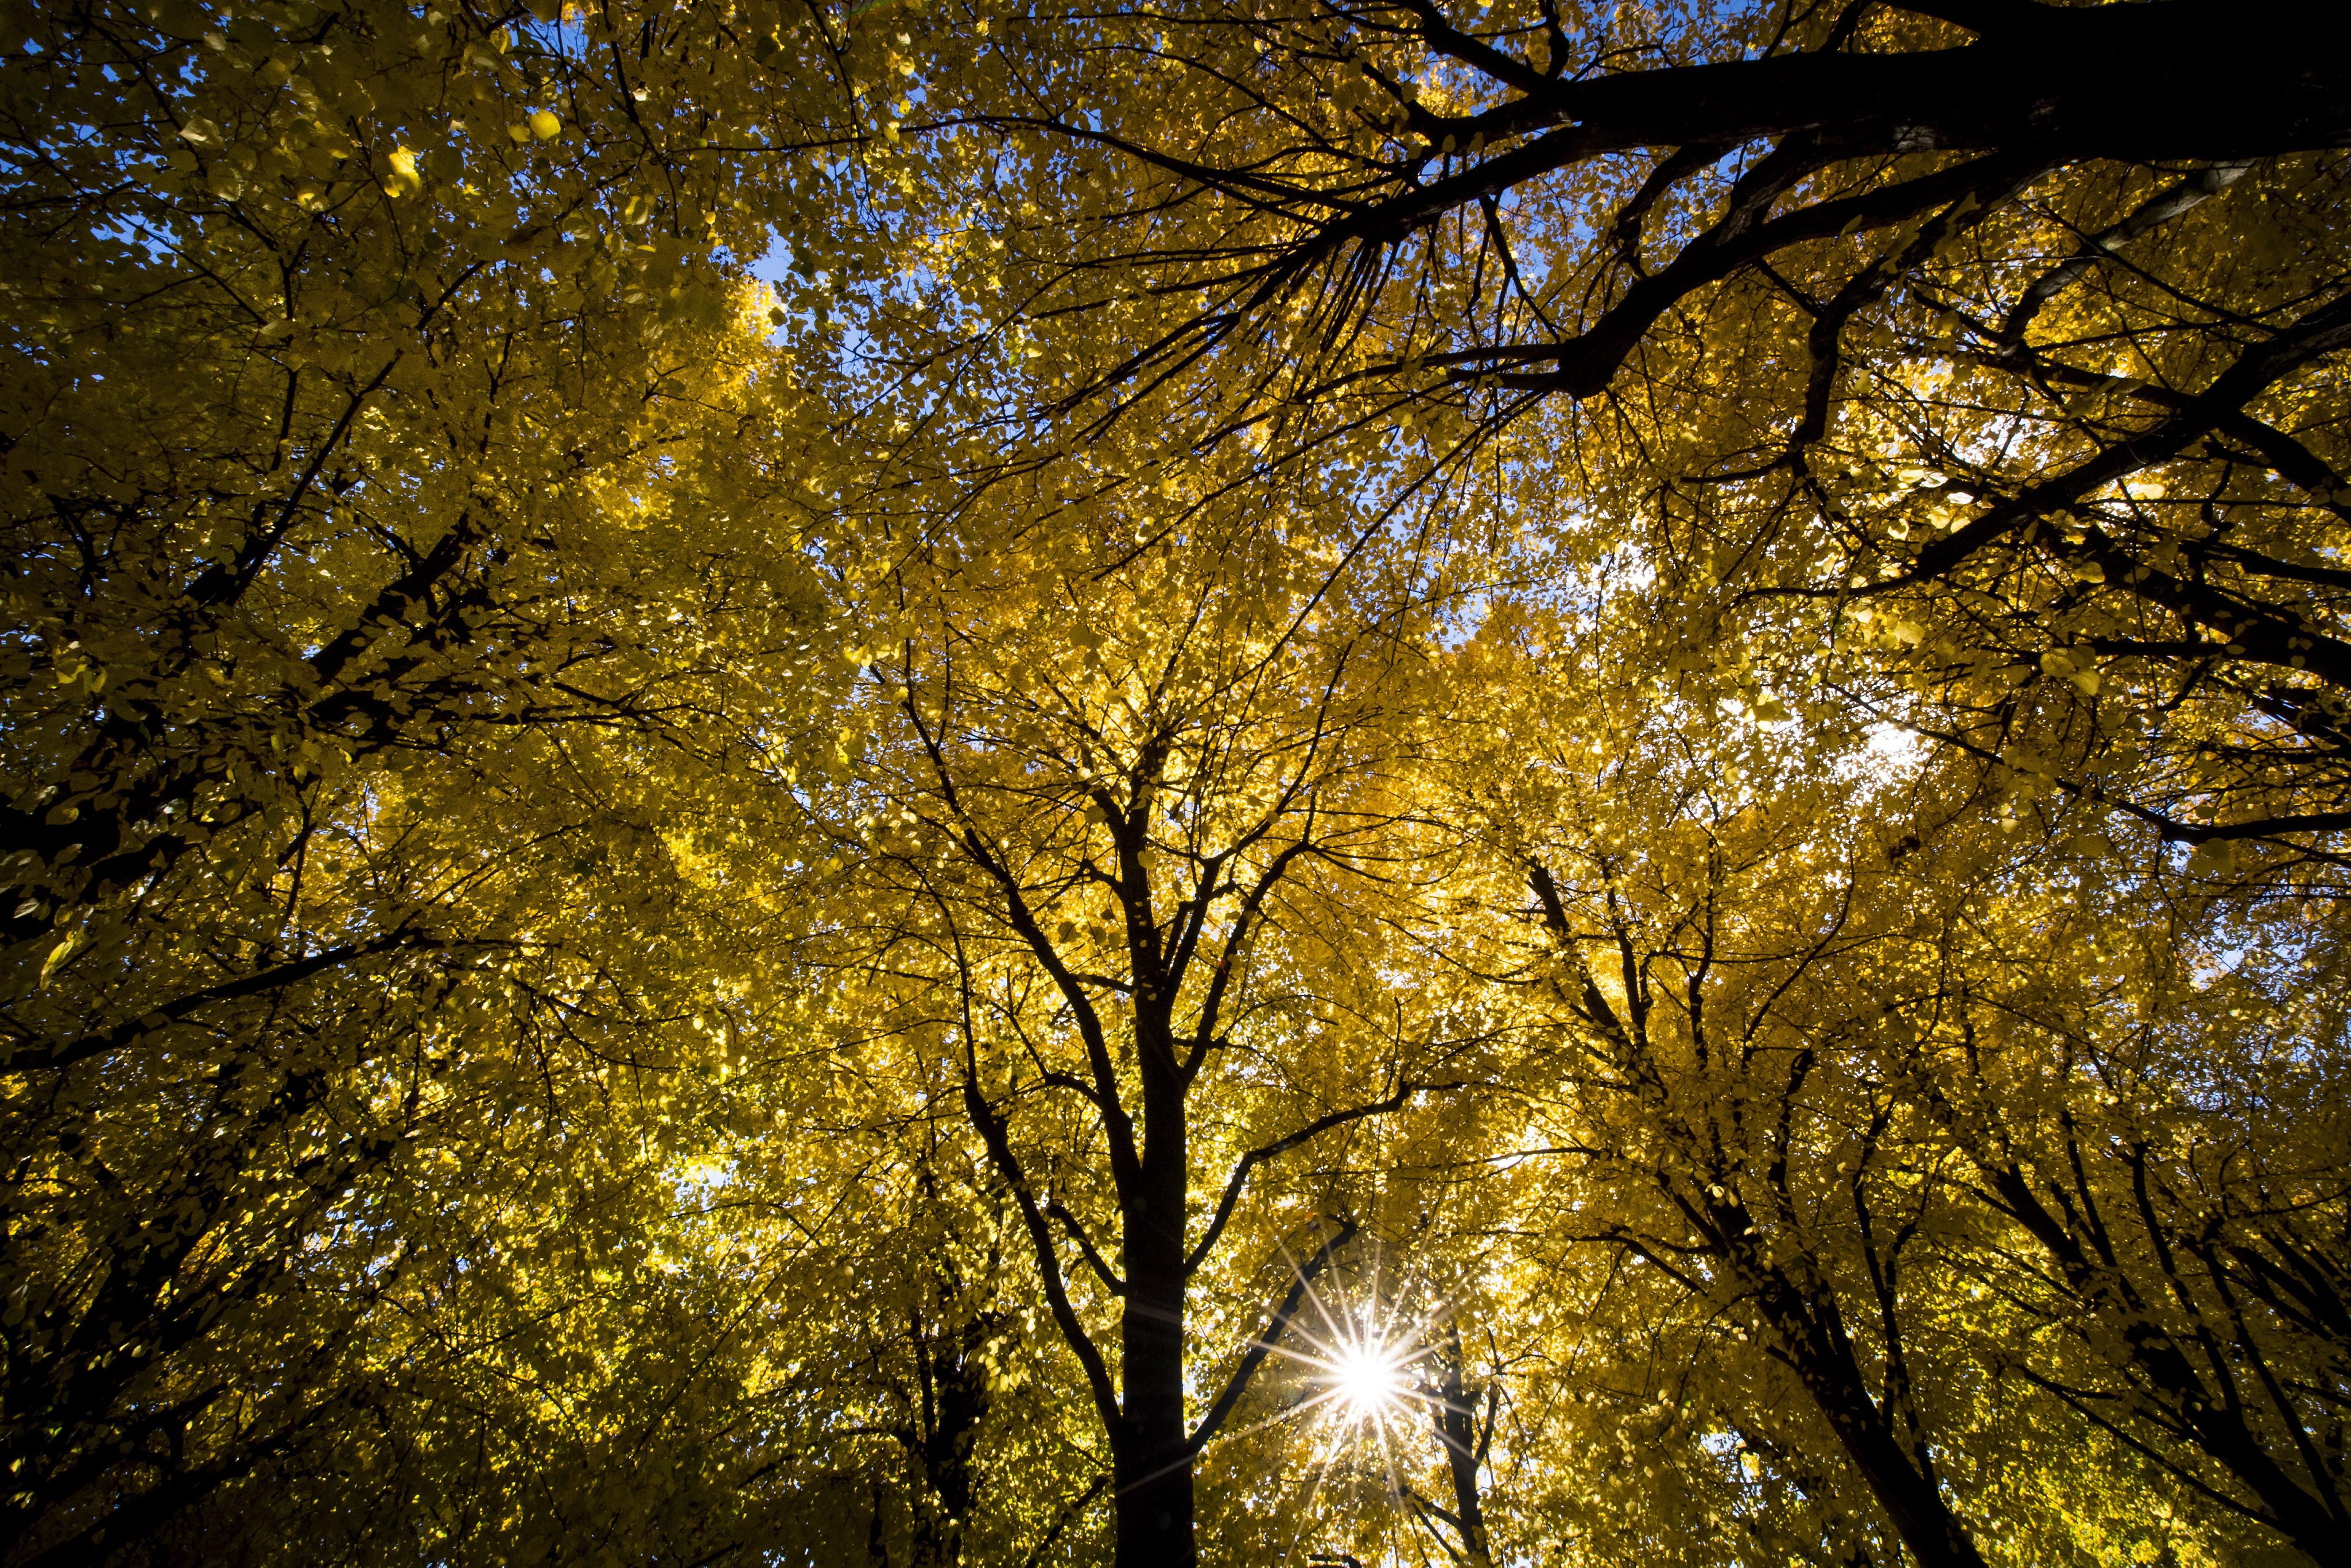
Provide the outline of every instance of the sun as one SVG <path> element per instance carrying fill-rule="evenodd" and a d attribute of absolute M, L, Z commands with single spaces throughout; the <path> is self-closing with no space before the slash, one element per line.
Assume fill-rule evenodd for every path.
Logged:
<path fill-rule="evenodd" d="M 1405 1356 L 1399 1349 L 1371 1334 L 1341 1345 L 1328 1359 L 1327 1383 L 1338 1400 L 1357 1421 L 1376 1417 L 1403 1404 L 1411 1387 L 1405 1375 Z"/>

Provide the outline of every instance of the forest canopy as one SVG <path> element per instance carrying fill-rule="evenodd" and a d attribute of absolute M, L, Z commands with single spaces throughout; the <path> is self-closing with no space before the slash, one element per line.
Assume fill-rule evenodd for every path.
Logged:
<path fill-rule="evenodd" d="M 964 0 L 0 2 L 0 1565 L 2178 1565 L 2351 1563 L 2351 83 L 2329 8 L 2283 0 L 1192 0 L 1165 8 Z"/>

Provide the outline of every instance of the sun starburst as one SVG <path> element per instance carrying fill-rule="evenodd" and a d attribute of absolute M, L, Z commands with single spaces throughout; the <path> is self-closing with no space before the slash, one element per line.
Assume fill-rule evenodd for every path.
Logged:
<path fill-rule="evenodd" d="M 1413 1385 L 1406 1374 L 1409 1357 L 1403 1346 L 1389 1343 L 1374 1331 L 1365 1328 L 1353 1342 L 1343 1343 L 1331 1358 L 1325 1379 L 1336 1395 L 1338 1406 L 1357 1421 L 1376 1417 L 1395 1408 L 1413 1394 Z"/>
<path fill-rule="evenodd" d="M 1447 1407 L 1443 1372 L 1446 1355 L 1459 1354 L 1450 1301 L 1430 1298 L 1424 1285 L 1385 1278 L 1375 1249 L 1367 1270 L 1344 1273 L 1293 1261 L 1300 1300 L 1252 1350 L 1288 1366 L 1291 1394 L 1269 1416 L 1222 1434 L 1230 1442 L 1286 1427 L 1307 1449 L 1293 1473 L 1303 1485 L 1292 1514 L 1297 1522 L 1296 1548 L 1318 1517 L 1313 1504 L 1327 1488 L 1373 1486 L 1391 1500 L 1412 1497 L 1407 1477 L 1428 1458 L 1436 1416 Z M 1394 1521 L 1410 1534 L 1406 1512 L 1399 1511 Z"/>

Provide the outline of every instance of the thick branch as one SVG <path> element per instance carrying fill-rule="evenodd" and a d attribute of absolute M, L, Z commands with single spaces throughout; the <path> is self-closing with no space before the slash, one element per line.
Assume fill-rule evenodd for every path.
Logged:
<path fill-rule="evenodd" d="M 1186 1259 L 1182 1269 L 1187 1277 L 1204 1263 L 1229 1219 L 1252 1168 L 1307 1142 L 1324 1132 L 1365 1118 L 1399 1110 L 1415 1093 L 1459 1087 L 1459 1083 L 1419 1083 L 1405 1079 L 1394 1092 L 1381 1100 L 1330 1113 L 1272 1143 L 1246 1152 L 1233 1169 L 1211 1221 L 1201 1240 Z"/>
<path fill-rule="evenodd" d="M 1336 1249 L 1353 1239 L 1361 1226 L 1349 1218 L 1326 1240 L 1312 1258 L 1296 1270 L 1294 1279 L 1262 1333 L 1255 1341 L 1210 1409 L 1186 1442 L 1188 1453 L 1196 1454 L 1222 1426 L 1280 1335 L 1285 1331 L 1315 1279 L 1327 1265 Z"/>

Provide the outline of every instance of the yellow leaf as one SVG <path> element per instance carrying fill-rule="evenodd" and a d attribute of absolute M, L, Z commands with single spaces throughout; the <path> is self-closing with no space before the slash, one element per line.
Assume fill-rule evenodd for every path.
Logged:
<path fill-rule="evenodd" d="M 38 985 L 45 989 L 57 972 L 86 942 L 84 933 L 78 930 L 68 934 L 51 949 L 45 959 L 40 972 Z"/>

